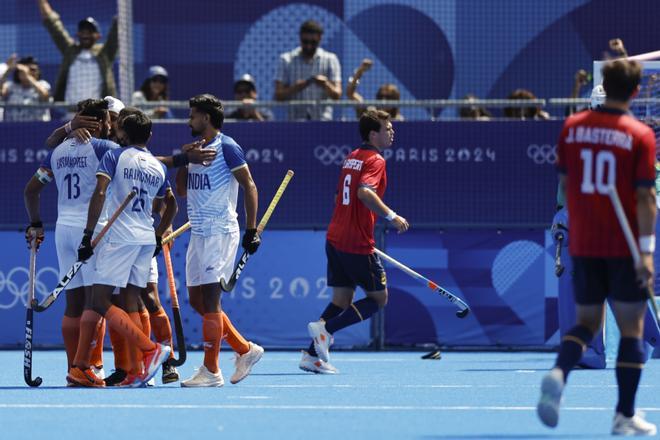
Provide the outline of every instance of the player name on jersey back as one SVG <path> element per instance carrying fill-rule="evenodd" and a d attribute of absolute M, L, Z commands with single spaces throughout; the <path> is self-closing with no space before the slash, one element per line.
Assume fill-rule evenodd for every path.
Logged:
<path fill-rule="evenodd" d="M 583 144 L 585 143 L 619 147 L 628 150 L 632 150 L 633 138 L 631 134 L 616 129 L 585 126 L 580 125 L 578 126 L 569 128 L 565 141 L 566 144 L 579 143 Z"/>
<path fill-rule="evenodd" d="M 69 168 L 84 168 L 88 166 L 87 156 L 74 156 L 76 157 L 69 156 L 65 156 L 57 159 L 56 164 L 56 169 Z"/>
<path fill-rule="evenodd" d="M 158 188 L 163 184 L 161 178 L 153 174 L 145 172 L 139 169 L 135 168 L 124 168 L 123 173 L 123 178 L 125 179 L 139 182 Z"/>

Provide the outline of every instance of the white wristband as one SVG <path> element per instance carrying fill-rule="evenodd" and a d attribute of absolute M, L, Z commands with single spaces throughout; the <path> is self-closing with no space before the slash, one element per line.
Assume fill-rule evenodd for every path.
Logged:
<path fill-rule="evenodd" d="M 66 125 L 65 123 L 65 131 L 67 135 L 71 133 L 72 129 L 72 125 L 70 120 Z"/>
<path fill-rule="evenodd" d="M 656 239 L 654 235 L 649 235 L 645 236 L 640 236 L 638 242 L 639 242 L 640 252 L 645 253 L 654 253 L 656 245 Z"/>
<path fill-rule="evenodd" d="M 392 210 L 391 209 L 385 218 L 387 218 L 385 219 L 391 222 L 395 218 L 397 217 L 397 213 Z"/>

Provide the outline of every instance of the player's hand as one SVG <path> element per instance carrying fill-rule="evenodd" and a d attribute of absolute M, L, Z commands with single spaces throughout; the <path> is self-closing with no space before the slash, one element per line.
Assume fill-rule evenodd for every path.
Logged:
<path fill-rule="evenodd" d="M 162 242 L 162 236 L 160 236 L 156 235 L 156 247 L 154 251 L 153 257 L 155 257 L 161 253 L 163 245 Z"/>
<path fill-rule="evenodd" d="M 181 151 L 185 153 L 191 150 L 201 148 L 205 142 L 205 139 L 201 139 L 196 141 L 186 144 L 181 147 Z"/>
<path fill-rule="evenodd" d="M 640 287 L 649 289 L 653 289 L 654 279 L 654 271 L 653 254 L 643 253 L 640 256 L 640 262 L 636 268 L 637 280 Z"/>
<path fill-rule="evenodd" d="M 409 228 L 409 224 L 406 219 L 402 217 L 397 215 L 390 223 L 391 224 L 396 228 L 399 234 L 402 233 L 406 232 Z"/>
<path fill-rule="evenodd" d="M 29 250 L 31 247 L 32 241 L 36 239 L 36 248 L 38 251 L 40 244 L 44 241 L 45 237 L 42 222 L 31 223 L 31 224 L 27 226 L 25 233 L 25 237 Z"/>
<path fill-rule="evenodd" d="M 250 255 L 256 252 L 260 244 L 260 238 L 258 232 L 257 234 L 257 229 L 246 229 L 242 241 L 242 246 Z"/>
<path fill-rule="evenodd" d="M 86 229 L 78 249 L 78 261 L 85 261 L 89 259 L 93 254 L 93 248 L 91 243 L 91 239 L 93 231 L 90 231 Z"/>
<path fill-rule="evenodd" d="M 188 157 L 190 163 L 198 164 L 202 164 L 206 166 L 210 165 L 215 159 L 217 155 L 216 151 L 212 149 L 206 149 L 196 148 L 190 150 L 186 153 Z"/>
<path fill-rule="evenodd" d="M 84 116 L 77 113 L 71 121 L 71 126 L 72 130 L 81 129 L 85 129 L 89 131 L 93 131 L 100 128 L 100 124 L 96 118 L 92 116 Z"/>
<path fill-rule="evenodd" d="M 73 132 L 69 135 L 71 136 L 81 143 L 86 143 L 90 142 L 92 137 L 90 132 L 86 129 L 84 128 L 80 128 L 72 131 Z"/>

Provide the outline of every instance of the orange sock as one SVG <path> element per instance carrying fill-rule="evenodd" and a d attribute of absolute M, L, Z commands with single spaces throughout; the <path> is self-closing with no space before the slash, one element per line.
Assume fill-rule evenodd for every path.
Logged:
<path fill-rule="evenodd" d="M 172 341 L 172 332 L 169 318 L 162 307 L 155 313 L 150 314 L 150 321 L 156 341 L 164 345 L 168 345 L 172 348 L 172 352 L 170 354 L 170 358 L 174 358 L 173 353 L 174 351 Z"/>
<path fill-rule="evenodd" d="M 142 351 L 149 351 L 156 348 L 156 344 L 144 335 L 139 327 L 131 321 L 131 319 L 126 312 L 115 306 L 111 306 L 106 313 L 105 317 L 109 326 L 116 330 L 126 338 L 129 345 L 132 344 L 137 346 Z"/>
<path fill-rule="evenodd" d="M 234 351 L 240 355 L 246 354 L 249 350 L 249 343 L 235 328 L 228 317 L 225 312 L 221 312 L 222 318 L 224 335 L 223 336 Z"/>
<path fill-rule="evenodd" d="M 102 319 L 99 324 L 96 331 L 96 336 L 95 341 L 92 345 L 92 350 L 90 360 L 91 365 L 99 367 L 103 365 L 103 353 L 104 341 L 106 329 L 105 319 Z"/>
<path fill-rule="evenodd" d="M 204 365 L 210 372 L 215 373 L 219 372 L 218 357 L 220 348 L 220 344 L 223 331 L 223 323 L 221 313 L 205 313 L 203 317 L 203 328 L 204 350 Z"/>
<path fill-rule="evenodd" d="M 80 325 L 81 317 L 75 317 L 75 318 L 64 315 L 62 321 L 62 334 L 67 356 L 67 365 L 68 363 L 67 371 L 70 369 L 75 357 L 78 345 L 80 330 Z"/>
<path fill-rule="evenodd" d="M 116 369 L 121 369 L 127 372 L 129 371 L 131 366 L 129 357 L 128 352 L 127 344 L 125 339 L 120 333 L 113 329 L 114 328 L 109 327 L 108 329 L 109 333 L 115 360 L 114 364 Z"/>
<path fill-rule="evenodd" d="M 129 369 L 129 373 L 133 374 L 138 375 L 142 372 L 142 353 L 140 349 L 133 344 L 128 343 L 128 347 L 129 351 L 129 356 L 131 368 Z M 128 315 L 137 328 L 138 327 L 143 334 L 145 333 L 142 325 L 142 321 L 140 312 L 129 312 Z"/>
<path fill-rule="evenodd" d="M 141 322 L 143 332 L 146 336 L 150 338 L 152 329 L 151 330 L 150 315 L 146 308 L 141 309 L 143 310 L 139 310 L 139 314 Z"/>
<path fill-rule="evenodd" d="M 78 345 L 73 365 L 84 370 L 90 366 L 90 347 L 94 338 L 97 326 L 102 317 L 101 315 L 91 310 L 85 310 L 81 316 L 80 325 L 80 332 Z"/>

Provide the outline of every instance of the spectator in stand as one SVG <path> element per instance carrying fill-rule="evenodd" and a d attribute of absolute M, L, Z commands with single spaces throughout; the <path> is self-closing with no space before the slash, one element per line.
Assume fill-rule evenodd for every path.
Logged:
<path fill-rule="evenodd" d="M 582 68 L 575 73 L 573 86 L 570 98 L 579 98 L 582 94 L 582 88 L 588 84 L 592 80 L 591 75 Z M 570 116 L 570 115 L 586 109 L 586 107 L 578 106 L 573 105 L 566 108 L 565 116 Z"/>
<path fill-rule="evenodd" d="M 88 17 L 78 23 L 77 42 L 72 38 L 65 28 L 58 13 L 54 11 L 47 0 L 38 0 L 39 9 L 45 26 L 63 57 L 53 95 L 55 101 L 65 101 L 71 103 L 75 103 L 88 98 L 101 98 L 108 95 L 115 96 L 117 92 L 112 67 L 118 48 L 117 19 L 114 19 L 105 45 L 97 42 L 101 39 L 100 27 L 94 18 Z"/>
<path fill-rule="evenodd" d="M 132 104 L 137 107 L 149 101 L 165 101 L 169 100 L 168 77 L 168 72 L 164 67 L 157 65 L 149 67 L 149 75 L 142 84 L 139 90 L 134 92 L 132 98 Z M 153 108 L 147 108 L 143 109 L 144 113 L 148 115 L 151 119 L 172 119 L 173 115 L 170 109 L 164 106 L 160 106 Z"/>
<path fill-rule="evenodd" d="M 310 100 L 339 99 L 342 93 L 340 64 L 336 54 L 324 50 L 319 47 L 323 33 L 323 28 L 317 21 L 309 20 L 301 25 L 299 33 L 301 45 L 291 51 L 281 54 L 275 78 L 275 90 L 274 99 L 279 101 L 294 100 Z M 312 106 L 308 107 L 292 107 L 289 112 L 289 119 L 296 120 L 332 120 L 333 116 L 332 106 Z"/>
<path fill-rule="evenodd" d="M 46 102 L 50 100 L 50 84 L 44 80 L 41 79 L 40 70 L 37 60 L 31 56 L 24 57 L 18 60 L 15 54 L 8 59 L 7 64 L 8 68 L 0 80 L 2 87 L 0 94 L 3 101 L 13 104 L 29 104 L 41 102 Z M 4 121 L 51 121 L 50 109 L 45 108 L 23 108 L 16 107 L 5 110 Z M 11 75 L 12 79 L 9 81 L 5 79 Z"/>
<path fill-rule="evenodd" d="M 349 78 L 346 93 L 349 99 L 360 103 L 364 101 L 363 97 L 356 91 L 358 85 L 363 74 L 371 68 L 374 62 L 371 59 L 365 58 L 354 72 L 353 76 Z M 378 88 L 376 95 L 376 100 L 400 100 L 400 92 L 396 85 L 389 83 L 385 83 Z M 387 112 L 390 116 L 392 120 L 405 120 L 397 107 L 390 107 L 386 108 L 378 107 L 378 109 Z M 357 118 L 359 118 L 368 107 L 358 106 L 355 109 Z"/>
<path fill-rule="evenodd" d="M 504 109 L 504 116 L 508 118 L 523 119 L 529 119 L 546 120 L 550 118 L 549 114 L 539 107 L 508 107 Z M 530 91 L 523 89 L 517 89 L 509 95 L 507 99 L 514 100 L 534 100 L 538 98 Z"/>
<path fill-rule="evenodd" d="M 468 107 L 461 107 L 459 111 L 459 115 L 461 119 L 487 120 L 491 120 L 492 114 L 486 108 L 475 106 L 477 105 L 472 105 Z M 478 99 L 475 95 L 471 94 L 467 94 L 463 99 L 469 101 L 474 101 Z"/>
<path fill-rule="evenodd" d="M 274 119 L 272 113 L 268 108 L 257 108 L 255 104 L 257 96 L 256 85 L 253 77 L 248 74 L 243 74 L 234 84 L 234 100 L 243 102 L 243 106 L 230 113 L 227 117 L 229 119 L 262 121 Z"/>
<path fill-rule="evenodd" d="M 6 77 L 5 73 L 7 72 L 8 68 L 7 64 L 1 61 L 0 66 L 0 87 L 5 83 Z M 0 108 L 0 121 L 4 120 L 3 119 L 4 112 L 4 108 Z"/>

